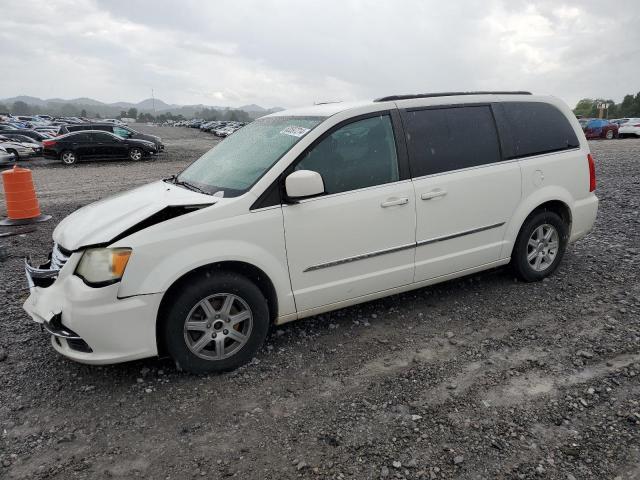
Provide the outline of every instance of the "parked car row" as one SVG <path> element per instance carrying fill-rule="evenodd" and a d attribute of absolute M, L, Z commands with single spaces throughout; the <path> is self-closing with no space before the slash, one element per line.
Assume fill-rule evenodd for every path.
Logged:
<path fill-rule="evenodd" d="M 164 145 L 160 137 L 139 132 L 127 126 L 127 124 L 117 119 L 108 119 L 99 121 L 73 117 L 55 118 L 48 116 L 23 116 L 17 117 L 0 114 L 0 162 L 16 161 L 43 154 L 45 158 L 57 159 L 68 165 L 73 165 L 80 160 L 122 158 L 128 158 L 134 161 L 153 157 L 164 150 Z"/>
<path fill-rule="evenodd" d="M 192 120 L 186 120 L 173 123 L 173 126 L 178 126 L 192 128 L 197 128 L 204 132 L 209 132 L 219 137 L 226 137 L 231 135 L 247 124 L 246 122 L 228 121 L 208 121 L 200 119 L 194 119 Z"/>
<path fill-rule="evenodd" d="M 579 121 L 587 139 L 606 139 L 610 140 L 615 138 L 636 137 L 640 137 L 640 118 L 627 118 L 607 120 L 608 119 L 581 118 Z"/>

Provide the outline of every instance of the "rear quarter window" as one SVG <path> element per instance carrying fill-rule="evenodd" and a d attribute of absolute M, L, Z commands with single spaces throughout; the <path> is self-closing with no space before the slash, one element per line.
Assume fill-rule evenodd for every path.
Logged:
<path fill-rule="evenodd" d="M 553 105 L 541 102 L 505 102 L 495 106 L 496 112 L 500 112 L 497 116 L 498 123 L 503 143 L 503 151 L 506 159 L 512 159 L 577 148 L 581 145 L 571 125 L 565 115 Z"/>

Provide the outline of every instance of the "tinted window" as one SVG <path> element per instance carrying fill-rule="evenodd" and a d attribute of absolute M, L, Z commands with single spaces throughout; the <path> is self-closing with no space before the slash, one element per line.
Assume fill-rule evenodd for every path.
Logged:
<path fill-rule="evenodd" d="M 416 177 L 492 163 L 500 161 L 500 150 L 494 122 L 490 107 L 486 106 L 470 106 L 466 107 L 455 107 L 409 111 L 403 112 L 403 120 L 405 128 L 412 175 Z"/>
<path fill-rule="evenodd" d="M 538 102 L 508 102 L 500 105 L 504 114 L 505 125 L 501 125 L 501 131 L 505 130 L 506 135 L 509 131 L 511 136 L 505 135 L 505 157 L 510 158 L 517 158 L 579 147 L 579 142 L 573 129 L 564 114 L 552 105 Z"/>
<path fill-rule="evenodd" d="M 90 134 L 93 141 L 99 142 L 103 142 L 107 143 L 109 142 L 113 142 L 116 140 L 113 136 L 106 133 L 102 133 L 98 132 L 96 133 L 92 133 Z"/>
<path fill-rule="evenodd" d="M 90 130 L 91 128 L 91 126 L 87 125 L 73 125 L 65 127 L 70 131 L 75 131 L 86 130 Z"/>
<path fill-rule="evenodd" d="M 87 142 L 91 140 L 88 134 L 83 133 L 79 133 L 77 134 L 69 135 L 65 137 L 68 141 L 73 142 L 79 142 L 77 143 L 83 142 Z"/>
<path fill-rule="evenodd" d="M 322 175 L 326 193 L 331 194 L 393 182 L 399 179 L 395 139 L 390 118 L 387 114 L 354 122 L 340 128 L 328 135 L 304 155 L 303 159 L 296 165 L 296 170 L 314 170 Z"/>

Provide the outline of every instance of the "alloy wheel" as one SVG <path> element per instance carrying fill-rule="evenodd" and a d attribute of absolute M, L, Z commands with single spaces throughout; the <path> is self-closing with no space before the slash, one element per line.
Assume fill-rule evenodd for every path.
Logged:
<path fill-rule="evenodd" d="M 539 226 L 534 230 L 529 239 L 527 245 L 527 261 L 534 271 L 541 272 L 549 268 L 553 263 L 558 253 L 559 245 L 559 236 L 555 227 L 549 224 L 544 224 Z"/>
<path fill-rule="evenodd" d="M 75 153 L 71 152 L 66 152 L 62 154 L 62 159 L 63 163 L 67 164 L 71 164 L 75 163 L 76 159 Z"/>
<path fill-rule="evenodd" d="M 237 295 L 226 293 L 221 293 L 204 298 L 195 305 L 188 314 L 184 324 L 184 339 L 189 350 L 197 356 L 206 360 L 222 360 L 235 354 L 247 343 L 253 328 L 253 315 L 247 302 Z"/>
<path fill-rule="evenodd" d="M 131 160 L 135 161 L 139 161 L 142 157 L 143 156 L 142 151 L 141 151 L 138 149 L 132 149 L 130 153 L 130 156 Z"/>

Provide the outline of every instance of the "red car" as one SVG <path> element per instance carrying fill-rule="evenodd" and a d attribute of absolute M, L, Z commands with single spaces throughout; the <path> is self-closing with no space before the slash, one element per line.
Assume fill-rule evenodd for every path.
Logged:
<path fill-rule="evenodd" d="M 619 126 L 604 119 L 580 119 L 579 121 L 587 139 L 609 139 L 618 138 L 618 132 Z"/>

